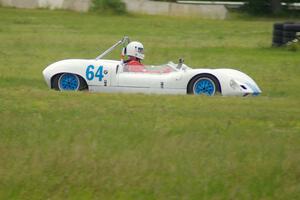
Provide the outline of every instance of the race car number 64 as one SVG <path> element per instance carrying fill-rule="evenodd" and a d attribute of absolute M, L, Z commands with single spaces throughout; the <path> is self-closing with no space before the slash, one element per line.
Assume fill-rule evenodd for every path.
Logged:
<path fill-rule="evenodd" d="M 96 68 L 92 65 L 89 65 L 86 70 L 86 76 L 87 80 L 93 80 L 95 77 L 98 78 L 99 82 L 100 80 L 101 82 L 104 76 L 103 73 L 103 66 L 99 66 L 97 70 L 94 69 Z M 96 70 L 96 74 L 95 72 Z"/>

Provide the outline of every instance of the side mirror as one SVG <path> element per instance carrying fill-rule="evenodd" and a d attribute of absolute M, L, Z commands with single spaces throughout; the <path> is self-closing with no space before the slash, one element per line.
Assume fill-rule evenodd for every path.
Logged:
<path fill-rule="evenodd" d="M 184 59 L 183 58 L 179 58 L 179 61 L 177 67 L 175 68 L 180 69 L 181 69 L 184 62 Z"/>

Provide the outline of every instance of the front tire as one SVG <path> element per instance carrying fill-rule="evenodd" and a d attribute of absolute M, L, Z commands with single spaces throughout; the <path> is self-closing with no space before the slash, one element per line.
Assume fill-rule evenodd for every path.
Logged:
<path fill-rule="evenodd" d="M 64 73 L 56 75 L 53 79 L 52 84 L 52 85 L 54 89 L 62 91 L 77 91 L 87 89 L 87 85 L 84 79 L 81 77 L 75 74 L 69 73 Z"/>
<path fill-rule="evenodd" d="M 203 75 L 199 75 L 193 78 L 188 85 L 188 86 L 187 90 L 188 94 L 200 95 L 213 96 L 217 94 L 217 93 L 221 93 L 221 90 L 219 82 L 216 77 L 213 76 L 209 74 L 201 74 Z"/>

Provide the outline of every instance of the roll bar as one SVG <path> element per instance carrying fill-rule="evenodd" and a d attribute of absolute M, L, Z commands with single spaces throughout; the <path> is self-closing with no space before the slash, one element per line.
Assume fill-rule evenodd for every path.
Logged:
<path fill-rule="evenodd" d="M 125 44 L 130 42 L 130 40 L 128 36 L 124 36 L 122 39 L 122 40 L 119 41 L 112 46 L 97 57 L 94 59 L 98 60 L 102 58 L 108 54 L 112 51 L 117 47 L 120 45 Z"/>

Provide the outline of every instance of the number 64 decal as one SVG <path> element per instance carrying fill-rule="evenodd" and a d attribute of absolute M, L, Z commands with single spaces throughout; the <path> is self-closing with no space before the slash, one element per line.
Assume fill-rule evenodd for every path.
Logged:
<path fill-rule="evenodd" d="M 102 81 L 103 77 L 104 77 L 103 72 L 103 66 L 99 66 L 97 70 L 94 69 L 96 68 L 92 65 L 89 65 L 86 70 L 86 76 L 87 80 L 93 80 L 95 77 L 98 78 L 99 81 Z M 95 70 L 96 72 L 96 73 L 94 72 Z"/>

